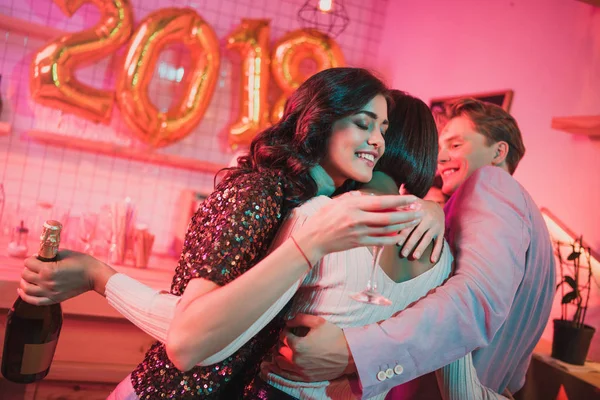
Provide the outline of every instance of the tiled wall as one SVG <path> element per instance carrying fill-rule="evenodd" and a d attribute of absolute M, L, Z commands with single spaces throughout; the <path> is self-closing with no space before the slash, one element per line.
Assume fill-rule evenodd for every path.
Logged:
<path fill-rule="evenodd" d="M 85 211 L 99 211 L 102 206 L 130 197 L 138 207 L 138 220 L 146 222 L 157 236 L 155 250 L 162 253 L 169 248 L 173 234 L 173 226 L 177 213 L 177 201 L 182 189 L 211 190 L 213 178 L 210 174 L 179 169 L 39 144 L 27 138 L 27 131 L 34 129 L 131 146 L 140 146 L 129 131 L 115 106 L 110 125 L 98 124 L 34 103 L 29 96 L 29 68 L 33 52 L 45 44 L 47 40 L 0 28 L 0 52 L 1 94 L 4 105 L 0 120 L 12 123 L 12 134 L 0 137 L 0 179 L 6 193 L 6 204 L 2 224 L 3 232 L 23 219 L 34 228 L 50 213 L 41 211 L 40 202 L 54 204 L 53 218 L 58 218 L 68 209 L 73 216 Z M 131 0 L 136 24 L 151 12 L 164 7 L 192 7 L 213 27 L 220 41 L 222 60 L 217 87 L 204 118 L 191 135 L 159 152 L 224 164 L 229 162 L 233 154 L 227 145 L 227 126 L 235 119 L 239 80 L 239 58 L 224 49 L 225 37 L 245 18 L 271 18 L 271 42 L 275 41 L 287 32 L 300 27 L 296 15 L 304 1 L 300 0 L 204 0 Z M 351 20 L 349 28 L 337 38 L 349 65 L 374 68 L 380 39 L 387 0 L 345 0 L 345 5 Z M 71 18 L 66 17 L 51 0 L 1 0 L 0 14 L 67 31 L 79 31 L 96 23 L 99 16 L 98 8 L 87 3 Z M 169 72 L 187 66 L 183 47 L 173 46 L 164 51 L 160 58 L 150 90 L 150 97 L 158 107 L 168 107 L 179 84 L 168 77 Z M 122 60 L 124 49 L 96 64 L 79 69 L 77 75 L 82 81 L 99 88 L 114 90 L 116 69 Z"/>

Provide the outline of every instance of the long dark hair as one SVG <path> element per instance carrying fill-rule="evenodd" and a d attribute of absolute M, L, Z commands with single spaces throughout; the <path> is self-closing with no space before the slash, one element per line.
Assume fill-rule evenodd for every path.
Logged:
<path fill-rule="evenodd" d="M 249 153 L 238 158 L 238 166 L 230 168 L 226 179 L 244 173 L 268 170 L 276 170 L 285 180 L 285 194 L 288 206 L 295 206 L 317 195 L 317 185 L 309 173 L 310 168 L 319 164 L 327 154 L 329 141 L 335 121 L 358 112 L 379 93 L 387 97 L 387 89 L 384 83 L 368 71 L 360 68 L 332 68 L 320 72 L 307 79 L 291 96 L 287 102 L 282 119 L 277 123 L 258 134 L 251 143 Z"/>
<path fill-rule="evenodd" d="M 432 186 L 437 166 L 438 144 L 438 134 L 435 121 L 429 107 L 421 100 L 399 90 L 392 90 L 390 94 L 395 106 L 388 116 L 390 125 L 385 136 L 385 153 L 376 165 L 375 170 L 383 172 L 393 178 L 398 185 L 404 184 L 406 188 L 410 193 L 422 198 Z"/>

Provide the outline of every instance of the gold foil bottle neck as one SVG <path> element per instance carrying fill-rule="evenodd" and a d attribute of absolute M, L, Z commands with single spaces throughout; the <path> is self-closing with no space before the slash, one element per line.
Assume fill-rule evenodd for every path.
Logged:
<path fill-rule="evenodd" d="M 44 223 L 40 240 L 40 249 L 37 255 L 41 258 L 49 260 L 55 258 L 58 251 L 59 246 L 60 242 L 60 236 L 62 228 L 62 224 L 60 222 L 53 220 L 49 220 Z"/>

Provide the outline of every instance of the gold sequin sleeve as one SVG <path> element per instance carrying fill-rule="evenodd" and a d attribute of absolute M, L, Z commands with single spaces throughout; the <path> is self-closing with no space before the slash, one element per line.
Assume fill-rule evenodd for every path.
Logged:
<path fill-rule="evenodd" d="M 220 184 L 217 188 L 202 204 L 192 219 L 185 239 L 184 246 L 174 278 L 172 288 L 174 294 L 181 295 L 192 278 L 202 278 L 207 279 L 219 285 L 224 285 L 241 275 L 264 257 L 280 225 L 282 217 L 283 187 L 279 177 L 273 173 L 268 171 L 241 175 Z"/>

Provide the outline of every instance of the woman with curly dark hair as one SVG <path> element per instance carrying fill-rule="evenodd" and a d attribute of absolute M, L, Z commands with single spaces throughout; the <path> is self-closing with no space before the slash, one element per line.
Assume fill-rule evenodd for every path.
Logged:
<path fill-rule="evenodd" d="M 239 339 L 281 295 L 326 254 L 360 246 L 387 245 L 396 243 L 400 237 L 396 232 L 419 223 L 423 211 L 395 211 L 418 200 L 412 196 L 365 197 L 349 195 L 331 207 L 324 208 L 291 237 L 268 255 L 269 247 L 284 217 L 294 208 L 317 195 L 331 196 L 335 190 L 352 181 L 365 183 L 371 179 L 375 165 L 384 152 L 389 100 L 386 86 L 368 71 L 357 68 L 334 68 L 315 74 L 299 87 L 289 100 L 281 121 L 262 132 L 253 141 L 248 155 L 240 158 L 237 167 L 231 168 L 192 218 L 172 284 L 171 295 L 159 294 L 87 255 L 63 251 L 57 264 L 38 263 L 35 258 L 27 259 L 20 296 L 34 304 L 58 302 L 92 289 L 105 296 L 112 306 L 158 340 L 148 351 L 144 360 L 117 388 L 111 398 L 144 399 L 167 398 L 240 398 L 244 385 L 256 375 L 262 357 L 275 344 L 282 326 L 282 317 L 276 317 L 252 339 Z"/>

